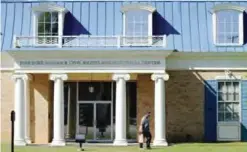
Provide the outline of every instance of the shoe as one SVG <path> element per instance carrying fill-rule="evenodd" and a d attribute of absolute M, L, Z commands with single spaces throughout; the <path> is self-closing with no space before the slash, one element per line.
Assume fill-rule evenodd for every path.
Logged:
<path fill-rule="evenodd" d="M 151 149 L 151 147 L 147 147 L 146 149 Z"/>

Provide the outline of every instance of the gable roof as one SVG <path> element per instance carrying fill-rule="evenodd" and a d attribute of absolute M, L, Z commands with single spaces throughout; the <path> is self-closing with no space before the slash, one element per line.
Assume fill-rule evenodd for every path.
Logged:
<path fill-rule="evenodd" d="M 65 0 L 61 1 L 57 1 L 53 0 L 54 3 L 68 10 L 65 19 L 65 32 L 75 35 L 85 34 L 106 36 L 107 35 L 122 35 L 122 14 L 121 9 L 123 5 L 135 3 L 146 4 L 153 6 L 156 10 L 153 17 L 153 33 L 156 35 L 168 35 L 167 40 L 167 47 L 163 50 L 173 50 L 189 52 L 205 52 L 209 51 L 216 52 L 247 52 L 247 30 L 246 29 L 244 34 L 245 37 L 244 46 L 218 47 L 213 44 L 212 15 L 211 10 L 215 5 L 228 3 L 238 5 L 247 8 L 247 1 L 243 0 L 236 0 L 232 1 L 228 0 L 220 0 L 216 1 L 211 0 L 207 1 L 198 0 L 194 1 L 176 0 L 164 0 L 142 1 L 141 2 L 135 1 L 122 1 L 118 0 L 112 1 L 104 1 L 100 0 L 96 1 L 89 1 L 84 0 L 72 1 Z M 3 0 L 1 7 L 1 40 L 2 38 L 1 50 L 7 50 L 12 47 L 13 36 L 16 35 L 31 36 L 33 28 L 32 25 L 32 8 L 48 1 L 41 1 L 20 0 Z M 244 28 L 247 29 L 247 17 L 245 12 L 245 23 Z"/>

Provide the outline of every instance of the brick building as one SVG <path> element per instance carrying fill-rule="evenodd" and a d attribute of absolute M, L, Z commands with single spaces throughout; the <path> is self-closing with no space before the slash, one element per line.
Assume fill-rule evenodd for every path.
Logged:
<path fill-rule="evenodd" d="M 27 0 L 3 0 L 1 7 L 1 60 L 1 138 L 3 142 L 10 140 L 10 111 L 15 109 L 16 115 L 15 145 L 25 145 L 35 143 L 41 144 L 64 145 L 68 142 L 73 142 L 77 134 L 85 134 L 88 142 L 109 142 L 115 145 L 126 145 L 137 140 L 137 129 L 141 118 L 146 112 L 151 111 L 151 130 L 153 137 L 153 144 L 164 146 L 171 142 L 186 142 L 247 141 L 247 17 L 246 12 L 247 4 L 246 0 L 199 0 L 191 1 L 179 0 L 127 1 L 117 0 L 113 1 L 103 0 L 92 1 L 88 0 L 51 0 L 47 1 Z"/>

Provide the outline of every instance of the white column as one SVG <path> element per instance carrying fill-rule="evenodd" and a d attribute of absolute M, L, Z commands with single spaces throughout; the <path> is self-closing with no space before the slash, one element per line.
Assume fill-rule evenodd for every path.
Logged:
<path fill-rule="evenodd" d="M 62 81 L 67 80 L 68 76 L 65 74 L 51 74 L 50 77 L 50 79 L 54 81 L 54 108 L 53 127 L 53 139 L 51 145 L 54 146 L 65 146 L 64 131 L 64 82 Z"/>
<path fill-rule="evenodd" d="M 25 109 L 23 110 L 24 112 L 25 117 L 24 115 L 25 128 L 25 140 L 27 144 L 31 144 L 30 135 L 30 90 L 29 83 L 32 79 L 32 76 L 27 74 L 25 78 L 24 79 L 24 96 L 25 94 L 24 99 L 24 105 Z"/>
<path fill-rule="evenodd" d="M 126 80 L 128 80 L 130 79 L 130 75 L 128 74 L 114 74 L 112 79 L 116 81 L 116 105 L 115 124 L 115 139 L 113 145 L 120 146 L 126 146 L 128 145 L 126 137 Z"/>
<path fill-rule="evenodd" d="M 152 74 L 151 78 L 155 83 L 155 109 L 154 107 L 155 115 L 155 128 L 153 145 L 158 146 L 166 146 L 168 145 L 166 139 L 166 127 L 165 123 L 166 119 L 165 112 L 165 82 L 163 81 L 167 81 L 169 79 L 169 75 L 165 73 L 154 73 L 156 74 Z"/>
<path fill-rule="evenodd" d="M 25 109 L 24 103 L 25 98 L 24 89 L 24 79 L 26 75 L 24 74 L 14 74 L 12 78 L 14 79 L 15 83 L 15 89 L 14 102 L 15 118 L 15 122 L 14 139 L 14 145 L 20 146 L 24 146 L 26 145 L 25 138 L 25 123 L 24 125 L 25 118 L 24 120 L 25 113 L 23 112 Z"/>

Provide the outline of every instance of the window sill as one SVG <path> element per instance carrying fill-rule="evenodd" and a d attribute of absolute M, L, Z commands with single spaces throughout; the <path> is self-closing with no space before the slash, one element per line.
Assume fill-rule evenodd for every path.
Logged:
<path fill-rule="evenodd" d="M 239 47 L 243 46 L 243 44 L 215 44 L 216 47 Z"/>

